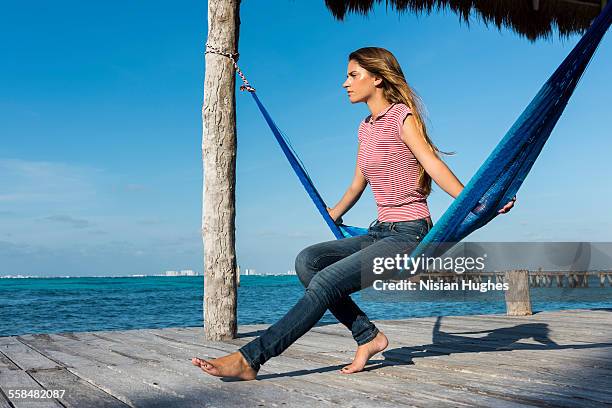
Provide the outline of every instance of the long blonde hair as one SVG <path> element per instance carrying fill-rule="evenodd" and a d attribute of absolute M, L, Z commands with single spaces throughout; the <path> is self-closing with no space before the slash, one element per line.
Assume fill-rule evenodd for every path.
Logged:
<path fill-rule="evenodd" d="M 349 61 L 353 60 L 370 73 L 375 76 L 382 78 L 381 86 L 383 90 L 383 95 L 386 100 L 391 103 L 402 103 L 408 106 L 411 110 L 419 131 L 436 156 L 439 157 L 439 153 L 446 154 L 454 154 L 440 151 L 433 143 L 429 137 L 425 123 L 424 107 L 421 100 L 414 90 L 410 87 L 405 78 L 401 68 L 395 56 L 389 51 L 383 48 L 373 47 L 363 47 L 349 54 Z M 419 187 L 422 193 L 427 197 L 431 192 L 431 188 L 432 182 L 431 178 L 419 162 Z"/>

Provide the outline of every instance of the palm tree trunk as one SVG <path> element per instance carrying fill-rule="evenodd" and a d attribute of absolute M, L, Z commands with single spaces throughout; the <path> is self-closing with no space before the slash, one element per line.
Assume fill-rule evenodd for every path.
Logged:
<path fill-rule="evenodd" d="M 221 340 L 235 337 L 237 328 L 236 311 L 237 307 L 235 239 L 235 193 L 236 141 L 235 92 L 235 71 L 231 60 L 227 57 L 212 53 L 206 53 L 205 59 L 204 100 L 202 112 L 203 124 L 202 149 L 204 182 L 203 194 L 202 234 L 204 250 L 204 309 L 205 335 L 208 340 Z M 239 17 L 240 0 L 208 0 L 208 44 L 230 53 L 237 52 L 240 22 Z"/>

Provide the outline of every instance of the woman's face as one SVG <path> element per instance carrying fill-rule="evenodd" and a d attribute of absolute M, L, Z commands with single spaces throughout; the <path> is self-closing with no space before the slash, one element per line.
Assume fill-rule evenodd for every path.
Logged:
<path fill-rule="evenodd" d="M 354 60 L 350 60 L 348 64 L 347 73 L 347 78 L 342 86 L 347 90 L 349 99 L 351 103 L 366 102 L 376 91 L 376 85 L 381 84 L 381 79 L 375 77 L 369 72 L 363 68 Z"/>

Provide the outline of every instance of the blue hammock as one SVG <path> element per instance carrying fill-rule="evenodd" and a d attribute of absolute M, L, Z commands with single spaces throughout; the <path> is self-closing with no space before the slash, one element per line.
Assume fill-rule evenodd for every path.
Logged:
<path fill-rule="evenodd" d="M 578 43 L 540 90 L 515 123 L 446 211 L 411 254 L 412 257 L 425 256 L 439 256 L 475 230 L 485 225 L 497 215 L 499 210 L 516 194 L 546 142 L 569 100 L 578 82 L 612 21 L 612 2 L 610 2 L 595 20 Z M 323 218 L 337 239 L 366 234 L 368 229 L 342 225 L 336 225 L 329 215 L 324 202 L 295 152 L 274 122 L 254 91 L 251 94 L 292 167 Z"/>

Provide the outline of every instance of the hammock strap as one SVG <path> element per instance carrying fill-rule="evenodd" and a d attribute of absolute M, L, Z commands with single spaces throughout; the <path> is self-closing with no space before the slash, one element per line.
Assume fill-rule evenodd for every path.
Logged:
<path fill-rule="evenodd" d="M 230 59 L 234 67 L 238 74 L 241 78 L 244 83 L 245 84 L 240 86 L 241 91 L 247 90 L 249 92 L 255 92 L 255 88 L 251 86 L 245 76 L 237 65 L 237 61 L 239 57 L 239 53 L 224 52 L 220 49 L 216 47 L 210 45 L 206 42 L 206 49 L 205 53 L 211 53 L 219 55 L 224 56 Z"/>
<path fill-rule="evenodd" d="M 281 148 L 302 184 L 334 235 L 337 239 L 357 235 L 363 235 L 367 233 L 367 229 L 343 225 L 336 225 L 327 211 L 326 206 L 319 194 L 300 160 L 287 139 L 276 125 L 259 99 L 253 87 L 249 83 L 245 76 L 239 68 L 237 62 L 239 55 L 238 53 L 225 52 L 218 48 L 207 44 L 205 53 L 211 53 L 223 56 L 230 59 L 235 69 L 245 85 L 240 86 L 240 90 L 250 92 L 265 119 L 277 140 Z"/>

